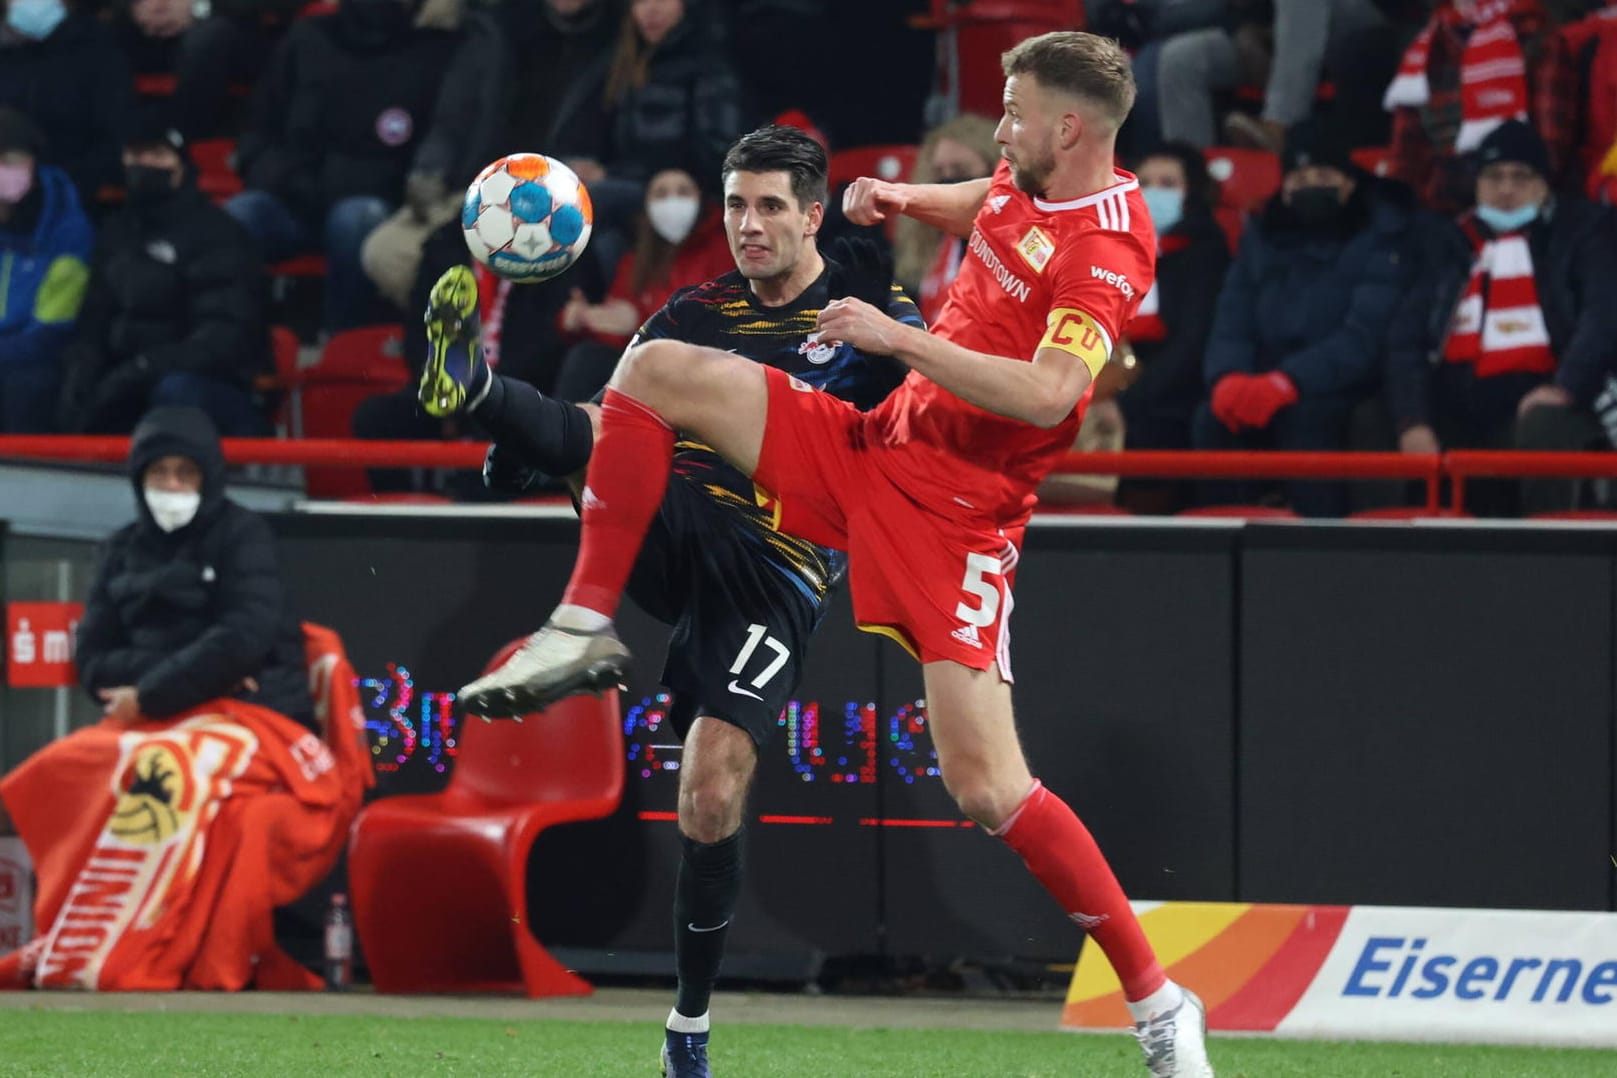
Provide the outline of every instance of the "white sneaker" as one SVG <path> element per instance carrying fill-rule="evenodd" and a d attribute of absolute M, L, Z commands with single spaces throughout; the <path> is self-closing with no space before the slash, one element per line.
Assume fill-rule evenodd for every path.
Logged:
<path fill-rule="evenodd" d="M 598 693 L 619 684 L 628 665 L 629 654 L 610 626 L 591 633 L 548 625 L 535 633 L 499 668 L 463 687 L 458 694 L 461 712 L 486 718 L 515 718 L 538 711 L 564 697 L 587 692 Z"/>
<path fill-rule="evenodd" d="M 1184 1001 L 1176 1008 L 1136 1023 L 1133 1032 L 1140 1044 L 1149 1071 L 1156 1078 L 1214 1078 L 1214 1073 L 1206 1052 L 1206 1024 L 1205 1009 L 1199 998 L 1188 989 L 1183 989 Z"/>

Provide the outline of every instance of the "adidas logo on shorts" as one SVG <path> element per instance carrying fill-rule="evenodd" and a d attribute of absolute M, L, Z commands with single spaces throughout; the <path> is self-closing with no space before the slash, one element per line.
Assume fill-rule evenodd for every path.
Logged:
<path fill-rule="evenodd" d="M 976 627 L 970 624 L 966 624 L 952 632 L 951 636 L 962 643 L 975 648 L 980 648 L 982 644 L 979 636 Z"/>

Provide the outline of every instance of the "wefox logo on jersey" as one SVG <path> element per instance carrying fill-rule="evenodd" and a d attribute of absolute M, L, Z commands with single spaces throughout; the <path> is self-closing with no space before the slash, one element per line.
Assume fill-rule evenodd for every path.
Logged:
<path fill-rule="evenodd" d="M 1131 301 L 1135 295 L 1135 289 L 1124 275 L 1092 265 L 1090 270 L 1092 278 L 1104 281 L 1119 289 Z"/>

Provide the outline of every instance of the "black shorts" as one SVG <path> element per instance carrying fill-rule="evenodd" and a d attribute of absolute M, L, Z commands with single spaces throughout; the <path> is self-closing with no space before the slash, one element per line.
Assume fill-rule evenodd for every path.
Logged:
<path fill-rule="evenodd" d="M 697 716 L 708 715 L 742 728 L 760 748 L 778 727 L 779 717 L 799 685 L 805 651 L 822 611 L 796 573 L 772 558 L 767 539 L 733 511 L 707 494 L 697 480 L 675 473 L 630 576 L 628 596 L 649 615 L 673 627 L 662 680 L 674 697 L 669 719 L 682 740 Z"/>

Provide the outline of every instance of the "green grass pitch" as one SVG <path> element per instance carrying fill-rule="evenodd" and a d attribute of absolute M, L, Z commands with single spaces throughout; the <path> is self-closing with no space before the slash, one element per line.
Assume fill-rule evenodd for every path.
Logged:
<path fill-rule="evenodd" d="M 560 1078 L 649 1078 L 657 1074 L 658 1028 L 617 1022 L 523 1021 L 227 1014 L 73 1012 L 0 1010 L 0 1075 L 157 1078 L 172 1075 L 449 1076 L 539 1075 Z M 719 1078 L 779 1078 L 828 1075 L 870 1078 L 1137 1078 L 1145 1074 L 1133 1041 L 1125 1036 L 738 1025 L 717 1030 L 712 1060 Z M 1210 1050 L 1222 1078 L 1617 1078 L 1617 1052 L 1466 1046 L 1347 1044 L 1215 1037 Z"/>

